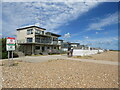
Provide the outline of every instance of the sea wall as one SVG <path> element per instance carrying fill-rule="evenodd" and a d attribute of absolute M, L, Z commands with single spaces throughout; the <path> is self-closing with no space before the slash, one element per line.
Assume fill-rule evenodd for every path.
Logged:
<path fill-rule="evenodd" d="M 78 49 L 74 49 L 73 52 L 73 56 L 84 56 L 96 54 L 101 52 L 105 52 L 102 50 L 84 50 Z"/>

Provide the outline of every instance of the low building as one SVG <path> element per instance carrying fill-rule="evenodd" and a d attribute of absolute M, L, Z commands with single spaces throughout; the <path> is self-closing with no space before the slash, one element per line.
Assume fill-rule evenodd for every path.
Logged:
<path fill-rule="evenodd" d="M 78 48 L 80 44 L 78 43 L 74 43 L 63 41 L 61 45 L 63 45 L 61 47 L 63 51 L 67 51 L 68 49 L 68 47 Z"/>
<path fill-rule="evenodd" d="M 77 47 L 81 44 L 77 43 L 70 43 L 69 42 L 70 46 L 75 47 Z"/>
<path fill-rule="evenodd" d="M 26 27 L 17 29 L 17 46 L 18 50 L 22 52 L 26 55 L 38 54 L 42 54 L 44 52 L 48 52 L 48 50 L 57 50 L 61 49 L 61 40 L 57 39 L 62 35 L 60 35 L 53 33 L 49 32 L 45 32 L 46 29 L 36 26 L 30 26 Z"/>

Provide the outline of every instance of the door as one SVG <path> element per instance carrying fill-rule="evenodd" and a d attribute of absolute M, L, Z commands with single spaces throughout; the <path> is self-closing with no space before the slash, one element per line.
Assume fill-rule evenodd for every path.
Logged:
<path fill-rule="evenodd" d="M 45 47 L 43 45 L 42 50 L 43 53 L 45 51 Z"/>

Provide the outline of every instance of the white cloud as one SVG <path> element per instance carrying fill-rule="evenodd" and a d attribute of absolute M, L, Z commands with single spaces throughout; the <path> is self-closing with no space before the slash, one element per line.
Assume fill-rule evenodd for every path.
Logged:
<path fill-rule="evenodd" d="M 90 24 L 87 29 L 88 31 L 91 30 L 104 30 L 102 28 L 106 26 L 118 23 L 118 15 L 116 11 L 115 13 L 107 15 L 105 18 L 101 19 L 96 22 Z"/>
<path fill-rule="evenodd" d="M 65 33 L 67 34 L 63 34 L 65 35 L 62 37 L 66 39 L 71 37 L 71 34 L 69 33 Z"/>
<path fill-rule="evenodd" d="M 105 38 L 107 37 L 97 38 L 91 38 L 80 40 L 75 40 L 72 42 L 77 42 L 81 44 L 82 46 L 82 44 L 85 45 L 91 46 L 94 47 L 99 47 L 109 49 L 118 49 L 118 37 L 116 36 L 114 37 L 109 37 Z M 107 46 L 107 47 L 106 48 L 106 46 Z"/>
<path fill-rule="evenodd" d="M 86 36 L 85 38 L 88 39 L 90 37 Z"/>
<path fill-rule="evenodd" d="M 2 10 L 3 17 L 3 21 L 2 19 L 3 25 L 3 34 L 6 35 L 10 35 L 12 34 L 11 31 L 13 32 L 17 32 L 16 31 L 15 29 L 19 27 L 34 24 L 35 26 L 35 24 L 39 25 L 39 26 L 47 29 L 47 31 L 55 32 L 56 33 L 60 33 L 60 31 L 61 31 L 59 27 L 63 25 L 64 25 L 70 21 L 77 19 L 80 16 L 84 13 L 88 11 L 98 5 L 101 2 L 86 2 L 86 4 L 82 2 L 69 2 L 65 1 L 63 2 L 53 2 L 55 3 L 47 2 L 19 2 L 15 3 L 15 2 L 10 3 L 6 2 L 8 3 L 3 2 L 2 7 L 3 5 L 3 12 Z M 87 3 L 87 7 L 86 5 Z"/>
<path fill-rule="evenodd" d="M 103 30 L 105 30 L 101 28 L 97 28 L 95 29 L 99 31 Z"/>
<path fill-rule="evenodd" d="M 90 2 L 94 2 L 92 1 L 97 2 L 118 2 L 120 0 L 57 0 L 57 2 L 65 2 L 63 1 L 72 2 L 86 2 L 84 1 Z M 1 0 L 4 2 L 56 2 L 56 0 L 43 0 L 45 1 L 41 0 Z"/>
<path fill-rule="evenodd" d="M 69 33 L 64 34 L 63 39 L 64 39 L 64 41 L 66 41 L 69 42 L 69 39 L 71 38 L 71 34 Z M 70 42 L 71 42 L 71 41 Z"/>
<path fill-rule="evenodd" d="M 98 34 L 98 32 L 95 33 Z"/>
<path fill-rule="evenodd" d="M 92 30 L 101 31 L 105 30 L 103 28 L 103 27 L 115 24 L 119 23 L 118 22 L 118 15 L 116 11 L 115 13 L 111 14 L 107 14 L 106 17 L 102 18 L 103 19 L 97 18 L 96 17 L 92 19 L 89 20 L 96 21 L 96 22 L 91 23 L 87 26 L 89 27 L 83 31 L 72 34 L 73 37 L 80 35 L 82 35 L 82 34 Z M 108 34 L 108 32 L 105 32 L 105 34 Z M 95 32 L 97 34 L 100 32 Z"/>

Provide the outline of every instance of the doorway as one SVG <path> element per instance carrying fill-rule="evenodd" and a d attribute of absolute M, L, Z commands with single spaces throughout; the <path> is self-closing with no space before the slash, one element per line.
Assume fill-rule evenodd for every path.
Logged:
<path fill-rule="evenodd" d="M 45 51 L 45 47 L 43 45 L 42 50 L 43 53 Z"/>

